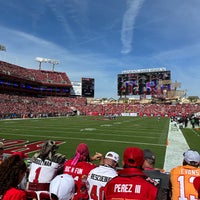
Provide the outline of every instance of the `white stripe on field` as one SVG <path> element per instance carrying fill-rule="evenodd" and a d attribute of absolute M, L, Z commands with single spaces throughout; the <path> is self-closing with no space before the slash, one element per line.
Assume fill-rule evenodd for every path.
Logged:
<path fill-rule="evenodd" d="M 51 138 L 58 139 L 73 140 L 79 140 L 94 141 L 98 141 L 105 142 L 114 143 L 129 144 L 140 144 L 144 145 L 159 146 L 166 146 L 162 144 L 148 143 L 134 142 L 130 141 L 132 142 L 127 141 L 111 140 L 105 140 L 99 139 L 93 138 L 95 139 L 89 138 L 80 138 L 76 137 L 78 138 L 68 137 L 64 137 L 50 136 Z M 7 133 L 4 135 L 11 135 L 20 136 L 24 136 L 24 134 L 17 134 Z M 42 136 L 37 135 L 38 138 L 47 138 L 47 135 Z M 27 134 L 26 135 L 26 136 L 35 137 L 36 137 L 35 135 Z M 2 132 L 1 134 L 3 134 Z"/>
<path fill-rule="evenodd" d="M 170 172 L 171 169 L 177 166 L 182 165 L 183 159 L 183 154 L 187 149 L 188 151 L 189 147 L 181 131 L 178 126 L 175 122 L 170 122 L 168 136 L 168 144 L 166 150 L 165 160 L 164 163 L 164 167 L 163 167 L 166 172 Z"/>

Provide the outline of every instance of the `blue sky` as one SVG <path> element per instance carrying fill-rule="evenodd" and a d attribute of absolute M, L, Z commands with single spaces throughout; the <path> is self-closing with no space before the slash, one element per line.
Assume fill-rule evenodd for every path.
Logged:
<path fill-rule="evenodd" d="M 0 51 L 0 59 L 23 67 L 37 69 L 39 65 L 34 58 L 41 57 L 58 60 L 60 63 L 56 66 L 55 70 L 67 73 L 71 81 L 80 81 L 81 77 L 90 77 L 95 78 L 95 97 L 117 98 L 117 75 L 126 70 L 164 67 L 168 70 L 171 70 L 172 81 L 182 82 L 180 90 L 187 90 L 187 96 L 195 95 L 200 97 L 200 17 L 199 13 L 200 7 L 200 0 L 135 0 L 36 0 L 32 1 L 28 0 L 0 0 L 0 43 L 6 46 L 7 52 Z M 43 62 L 42 69 L 51 69 L 51 65 Z"/>

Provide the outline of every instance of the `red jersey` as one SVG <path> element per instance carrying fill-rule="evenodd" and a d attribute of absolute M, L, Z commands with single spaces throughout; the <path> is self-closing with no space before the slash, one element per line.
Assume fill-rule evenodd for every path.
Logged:
<path fill-rule="evenodd" d="M 74 196 L 73 200 L 80 200 L 87 199 L 89 198 L 86 186 L 86 183 L 89 172 L 96 167 L 96 165 L 89 162 L 84 162 L 86 161 L 80 162 L 79 162 L 74 166 L 71 165 L 72 160 L 69 160 L 65 162 L 64 169 L 64 174 L 68 174 L 72 176 L 74 179 L 76 187 L 76 192 Z"/>
<path fill-rule="evenodd" d="M 106 184 L 105 189 L 105 200 L 115 200 L 113 199 L 123 200 L 127 199 L 131 200 L 156 200 L 157 192 L 157 182 L 155 182 L 144 174 L 140 169 L 134 168 L 125 168 L 120 171 L 118 176 L 112 179 Z"/>
<path fill-rule="evenodd" d="M 10 188 L 10 189 L 6 191 L 6 192 L 3 196 L 2 200 L 26 200 L 26 195 L 25 191 L 18 189 L 14 188 Z"/>

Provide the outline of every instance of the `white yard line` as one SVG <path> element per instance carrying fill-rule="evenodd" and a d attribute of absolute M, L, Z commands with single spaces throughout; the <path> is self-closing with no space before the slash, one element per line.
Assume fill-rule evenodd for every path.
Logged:
<path fill-rule="evenodd" d="M 170 172 L 171 169 L 177 166 L 182 165 L 183 158 L 183 154 L 187 149 L 188 151 L 189 147 L 186 141 L 184 136 L 183 136 L 182 132 L 179 128 L 177 124 L 173 122 L 171 123 L 170 121 L 169 129 L 167 146 L 166 151 L 165 159 L 164 163 L 164 167 L 163 167 L 166 172 Z"/>
<path fill-rule="evenodd" d="M 129 144 L 144 145 L 155 146 L 159 146 L 163 147 L 166 145 L 162 144 L 149 143 L 139 142 L 128 141 L 116 140 L 108 140 L 92 138 L 78 137 L 71 137 L 55 136 L 50 136 L 53 139 L 64 139 L 69 141 L 72 140 L 80 140 L 91 141 L 95 141 L 109 143 L 114 143 Z M 13 135 L 17 137 L 18 136 L 24 136 L 24 134 L 20 134 L 6 133 L 0 133 L 3 135 Z M 38 138 L 47 138 L 48 136 L 49 135 L 37 135 Z M 35 135 L 31 134 L 26 134 L 26 136 L 35 137 Z"/>

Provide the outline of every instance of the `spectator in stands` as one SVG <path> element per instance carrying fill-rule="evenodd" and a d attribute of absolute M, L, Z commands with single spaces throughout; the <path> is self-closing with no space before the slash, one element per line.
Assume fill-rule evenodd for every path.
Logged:
<path fill-rule="evenodd" d="M 103 189 L 108 181 L 112 179 L 113 177 L 117 176 L 116 167 L 118 166 L 119 156 L 118 154 L 112 151 L 106 153 L 104 160 L 104 163 L 97 167 L 91 170 L 88 176 L 87 181 L 87 185 L 89 197 L 89 199 L 93 199 L 100 200 L 102 199 L 102 193 Z"/>
<path fill-rule="evenodd" d="M 142 170 L 142 166 L 144 161 L 144 155 L 142 149 L 135 147 L 127 147 L 124 152 L 122 164 L 123 164 L 123 168 L 120 172 L 119 170 L 119 176 L 115 177 L 108 182 L 105 187 L 105 198 L 106 200 L 117 199 L 136 199 L 155 200 L 156 198 L 158 189 L 157 188 L 158 183 L 154 181 L 150 178 L 145 175 Z"/>
<path fill-rule="evenodd" d="M 28 168 L 27 169 L 26 173 L 25 173 L 23 178 L 18 186 L 19 189 L 21 189 L 25 190 L 27 186 L 27 183 L 29 171 Z M 23 160 L 24 160 L 24 161 L 26 164 L 27 165 L 26 161 L 25 160 L 27 158 L 28 158 L 28 154 L 27 156 L 24 152 L 15 152 L 11 155 L 17 155 Z"/>
<path fill-rule="evenodd" d="M 41 149 L 40 153 L 35 154 L 32 160 L 32 162 L 30 166 L 30 171 L 28 179 L 28 188 L 29 190 L 40 191 L 49 191 L 49 188 L 50 182 L 56 175 L 61 173 L 63 170 L 64 163 L 66 159 L 64 155 L 57 153 L 56 152 L 58 148 L 58 147 L 55 142 L 56 141 L 49 140 L 45 141 Z"/>
<path fill-rule="evenodd" d="M 86 181 L 89 173 L 93 168 L 97 167 L 96 165 L 90 162 L 91 161 L 103 159 L 103 155 L 99 153 L 97 153 L 92 157 L 90 158 L 89 150 L 87 145 L 85 143 L 81 143 L 77 146 L 76 151 L 74 158 L 66 161 L 64 167 L 64 174 L 68 174 L 72 176 L 74 178 L 76 186 L 76 192 L 73 199 L 76 200 L 87 200 L 88 198 L 88 194 L 86 186 Z"/>
<path fill-rule="evenodd" d="M 193 182 L 194 187 L 198 194 L 198 200 L 200 199 L 200 176 L 197 177 L 196 176 Z"/>
<path fill-rule="evenodd" d="M 155 163 L 156 159 L 156 158 L 152 151 L 148 149 L 145 149 L 143 150 L 144 154 L 144 160 L 143 167 L 144 171 L 143 172 L 148 176 L 154 180 L 159 183 L 158 189 L 157 200 L 167 200 L 171 199 L 171 188 L 170 179 L 170 175 L 162 172 L 160 171 L 162 170 L 154 168 Z"/>
<path fill-rule="evenodd" d="M 75 192 L 75 184 L 74 180 L 71 175 L 65 174 L 61 174 L 59 175 L 58 175 L 51 181 L 50 186 L 49 193 L 50 191 L 50 196 L 52 200 L 70 200 L 73 196 Z"/>
<path fill-rule="evenodd" d="M 183 155 L 183 165 L 173 168 L 170 172 L 170 176 L 172 187 L 172 200 L 183 199 L 197 199 L 198 197 L 198 193 L 195 189 L 193 185 L 193 181 L 195 177 L 199 176 L 200 172 L 199 164 L 200 160 L 200 156 L 198 152 L 193 150 L 187 150 Z"/>
<path fill-rule="evenodd" d="M 3 154 L 4 150 L 4 146 L 3 142 L 0 142 L 0 166 L 3 161 L 4 159 L 4 152 Z"/>
<path fill-rule="evenodd" d="M 19 155 L 13 155 L 11 156 L 6 158 L 2 163 L 0 167 L 0 196 L 2 200 L 26 200 L 26 194 L 24 190 L 21 190 L 17 188 L 18 184 L 20 183 L 24 176 L 27 170 L 27 167 L 23 159 L 21 159 Z"/>

